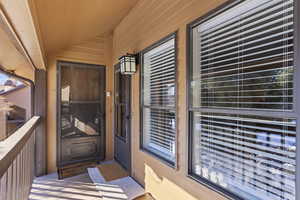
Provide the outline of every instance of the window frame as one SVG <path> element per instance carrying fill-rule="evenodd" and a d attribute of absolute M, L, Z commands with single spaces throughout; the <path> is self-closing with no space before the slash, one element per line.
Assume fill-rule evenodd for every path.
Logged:
<path fill-rule="evenodd" d="M 178 70 L 177 65 L 178 67 L 178 61 L 177 57 L 178 53 L 177 36 L 177 31 L 175 31 L 142 50 L 139 54 L 140 62 L 140 68 L 139 72 L 140 80 L 140 90 L 139 88 L 140 94 L 140 106 L 139 104 L 140 110 L 140 131 L 139 150 L 150 155 L 152 157 L 159 160 L 160 161 L 170 167 L 174 169 L 178 169 Z M 167 42 L 172 39 L 174 39 L 175 61 L 174 67 L 175 69 L 175 104 L 174 108 L 172 107 L 165 106 L 164 108 L 169 109 L 174 109 L 175 115 L 175 133 L 176 131 L 175 138 L 175 158 L 174 162 L 168 160 L 162 156 L 151 151 L 143 147 L 144 141 L 143 142 L 144 135 L 143 126 L 144 118 L 143 114 L 143 109 L 146 107 L 151 108 L 151 106 L 145 106 L 144 103 L 144 86 L 143 82 L 144 80 L 143 76 L 144 64 L 143 66 L 144 60 L 144 55 L 148 52 L 157 47 Z"/>
<path fill-rule="evenodd" d="M 240 114 L 240 109 L 220 108 L 213 109 L 209 108 L 202 109 L 201 107 L 195 108 L 191 105 L 191 97 L 192 91 L 190 86 L 191 80 L 191 70 L 193 66 L 193 29 L 201 24 L 226 11 L 245 1 L 246 0 L 227 0 L 226 2 L 215 8 L 186 25 L 186 101 L 186 109 L 187 129 L 186 127 L 187 135 L 187 154 L 188 164 L 186 172 L 186 176 L 193 180 L 226 197 L 226 198 L 238 200 L 243 200 L 243 198 L 202 177 L 192 173 L 193 157 L 193 129 L 192 116 L 193 112 L 209 112 L 224 113 L 225 111 L 230 114 Z M 268 116 L 289 117 L 296 118 L 297 123 L 296 126 L 297 133 L 296 138 L 296 159 L 295 190 L 296 191 L 295 200 L 300 200 L 300 124 L 300 103 L 296 103 L 300 98 L 300 79 L 296 76 L 300 77 L 300 70 L 296 68 L 300 66 L 300 35 L 296 35 L 300 33 L 300 0 L 294 0 L 294 71 L 293 78 L 294 88 L 293 110 L 283 112 L 277 111 L 269 111 L 267 110 L 263 111 L 251 109 L 243 109 L 250 115 L 257 115 Z"/>

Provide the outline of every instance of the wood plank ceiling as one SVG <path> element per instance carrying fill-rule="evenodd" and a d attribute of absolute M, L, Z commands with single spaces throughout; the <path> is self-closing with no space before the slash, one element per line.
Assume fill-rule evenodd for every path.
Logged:
<path fill-rule="evenodd" d="M 0 42 L 1 46 L 0 53 L 0 67 L 6 70 L 13 70 L 17 74 L 34 80 L 34 68 L 46 69 L 47 56 L 57 53 L 72 46 L 77 45 L 90 40 L 97 40 L 101 36 L 111 34 L 113 30 L 129 12 L 132 7 L 136 4 L 138 0 L 0 0 Z"/>
<path fill-rule="evenodd" d="M 36 13 L 44 47 L 47 55 L 55 53 L 72 45 L 75 45 L 80 43 L 97 37 L 97 36 L 111 33 L 113 30 L 128 13 L 132 7 L 136 4 L 138 0 L 33 0 L 36 9 Z"/>

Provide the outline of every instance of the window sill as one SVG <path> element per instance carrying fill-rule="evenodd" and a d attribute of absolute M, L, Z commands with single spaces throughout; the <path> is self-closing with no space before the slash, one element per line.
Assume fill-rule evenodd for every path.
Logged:
<path fill-rule="evenodd" d="M 187 177 L 200 184 L 221 195 L 228 199 L 233 200 L 244 200 L 244 199 L 226 190 L 220 186 L 217 185 L 208 180 L 201 177 L 197 175 L 190 173 L 189 174 L 188 172 Z"/>
<path fill-rule="evenodd" d="M 176 162 L 173 162 L 169 161 L 161 156 L 160 156 L 145 148 L 140 148 L 139 150 L 144 153 L 150 156 L 150 157 L 155 159 L 155 160 L 159 161 L 165 165 L 173 169 L 176 169 Z"/>

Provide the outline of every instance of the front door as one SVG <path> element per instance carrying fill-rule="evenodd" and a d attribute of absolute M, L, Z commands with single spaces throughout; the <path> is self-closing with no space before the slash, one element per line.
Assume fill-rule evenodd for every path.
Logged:
<path fill-rule="evenodd" d="M 58 143 L 58 167 L 62 167 L 66 165 L 82 162 L 97 162 L 104 159 L 105 147 L 105 81 L 105 67 L 103 66 L 64 62 L 59 62 L 58 65 Z"/>
<path fill-rule="evenodd" d="M 131 100 L 131 79 L 129 75 L 121 75 L 120 73 L 119 64 L 115 66 L 115 125 L 115 159 L 125 168 L 130 172 L 131 160 L 131 153 L 130 148 L 131 140 L 130 142 L 131 124 L 131 104 L 130 106 Z"/>

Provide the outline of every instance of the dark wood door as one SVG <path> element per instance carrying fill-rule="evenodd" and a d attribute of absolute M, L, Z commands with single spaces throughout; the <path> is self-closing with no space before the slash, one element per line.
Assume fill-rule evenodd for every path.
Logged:
<path fill-rule="evenodd" d="M 104 159 L 105 145 L 104 139 L 105 137 L 105 66 L 90 65 L 77 63 L 59 62 L 58 65 L 58 150 L 58 167 L 61 167 L 70 164 L 88 161 L 99 161 Z"/>
<path fill-rule="evenodd" d="M 131 79 L 129 75 L 120 75 L 119 65 L 116 65 L 115 68 L 115 124 L 115 159 L 125 168 L 130 172 L 131 162 L 131 153 L 130 148 L 131 142 L 130 138 L 131 134 L 131 104 Z"/>

